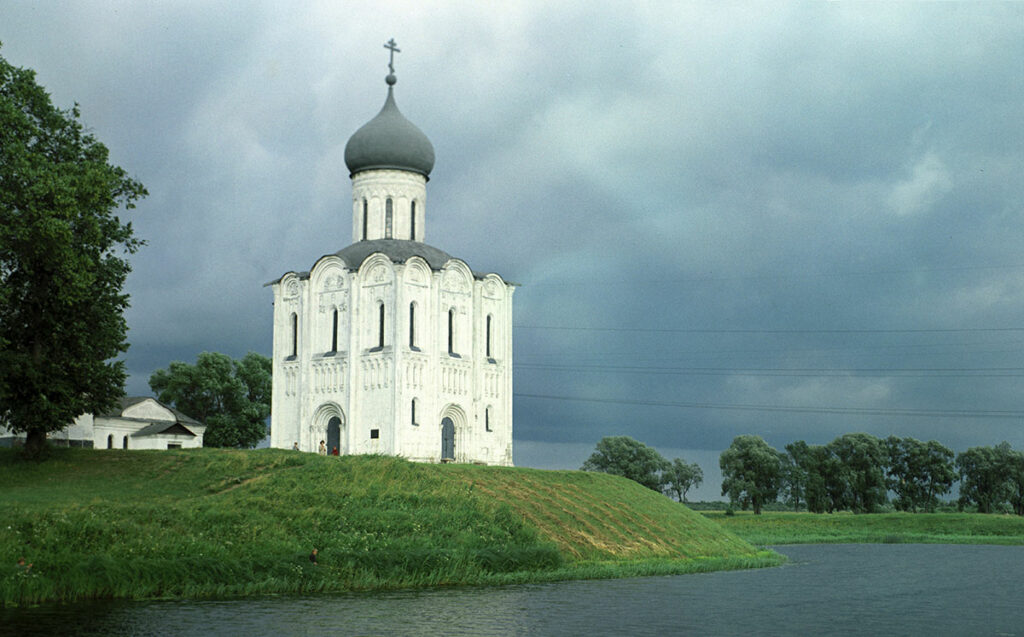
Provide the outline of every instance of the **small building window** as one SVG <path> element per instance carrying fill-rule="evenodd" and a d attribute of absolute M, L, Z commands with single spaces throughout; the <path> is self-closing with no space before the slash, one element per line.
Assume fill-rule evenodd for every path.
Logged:
<path fill-rule="evenodd" d="M 113 449 L 113 436 L 114 435 L 110 434 L 107 439 L 107 449 Z"/>
<path fill-rule="evenodd" d="M 128 437 L 127 435 L 123 437 L 122 448 L 124 449 L 128 449 L 129 447 Z"/>
<path fill-rule="evenodd" d="M 368 234 L 368 201 L 364 198 L 362 202 L 363 204 L 362 227 L 362 240 L 367 240 Z"/>
<path fill-rule="evenodd" d="M 391 198 L 386 199 L 385 212 L 385 238 L 390 239 L 392 238 L 393 230 L 393 202 Z"/>
<path fill-rule="evenodd" d="M 455 335 L 455 329 L 454 325 L 455 319 L 455 312 L 454 308 L 449 310 L 448 315 L 448 355 L 455 355 L 454 339 Z"/>
<path fill-rule="evenodd" d="M 492 358 L 492 315 L 488 315 L 486 318 L 486 334 L 485 336 L 486 344 L 485 348 L 486 352 L 486 356 L 488 359 Z"/>
<path fill-rule="evenodd" d="M 409 345 L 410 349 L 416 350 L 415 331 L 415 303 L 410 303 L 409 310 Z"/>
<path fill-rule="evenodd" d="M 417 399 L 414 398 L 411 402 L 411 424 L 414 426 L 418 426 L 416 418 L 416 413 Z"/>
<path fill-rule="evenodd" d="M 292 329 L 292 340 L 291 357 L 293 358 L 297 357 L 298 328 L 298 318 L 296 313 L 293 313 L 291 317 Z"/>
<path fill-rule="evenodd" d="M 485 410 L 485 431 L 490 432 L 492 431 L 492 421 L 491 417 L 492 407 L 488 406 Z"/>
<path fill-rule="evenodd" d="M 379 429 L 371 429 L 370 432 L 370 438 L 373 439 L 379 439 L 380 435 L 379 434 Z"/>
<path fill-rule="evenodd" d="M 412 200 L 411 204 L 411 208 L 410 221 L 411 221 L 410 240 L 416 240 L 416 202 Z"/>
<path fill-rule="evenodd" d="M 338 348 L 338 319 L 339 317 L 337 309 L 334 309 L 333 314 L 332 337 L 331 352 L 337 352 Z"/>
<path fill-rule="evenodd" d="M 180 449 L 182 448 L 182 444 L 178 442 L 168 442 L 167 444 L 167 448 L 168 450 L 173 449 Z"/>
<path fill-rule="evenodd" d="M 379 303 L 379 330 L 378 347 L 383 349 L 385 342 L 385 308 L 383 303 Z"/>

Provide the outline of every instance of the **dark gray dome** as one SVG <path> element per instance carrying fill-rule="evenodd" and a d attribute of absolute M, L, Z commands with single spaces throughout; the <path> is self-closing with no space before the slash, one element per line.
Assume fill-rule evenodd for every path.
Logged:
<path fill-rule="evenodd" d="M 424 133 L 401 114 L 395 103 L 393 95 L 393 76 L 388 75 L 389 85 L 387 99 L 379 114 L 356 131 L 348 141 L 345 150 L 345 162 L 352 175 L 364 170 L 379 169 L 395 169 L 416 172 L 428 177 L 435 159 L 433 146 Z"/>

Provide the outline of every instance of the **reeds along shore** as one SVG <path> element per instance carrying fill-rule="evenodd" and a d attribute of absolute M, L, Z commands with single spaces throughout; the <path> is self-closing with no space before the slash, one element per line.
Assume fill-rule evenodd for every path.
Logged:
<path fill-rule="evenodd" d="M 141 451 L 60 449 L 45 463 L 23 462 L 14 450 L 0 450 L 0 555 L 11 563 L 0 569 L 0 603 L 6 605 L 99 598 L 217 597 L 526 582 L 678 573 L 775 565 L 783 559 L 770 551 L 759 550 L 704 517 L 628 480 L 603 474 L 459 465 L 424 465 L 382 456 L 325 457 L 286 450 L 231 450 Z M 28 570 L 16 564 L 19 557 L 34 565 Z M 317 564 L 308 559 L 312 548 L 318 549 Z"/>

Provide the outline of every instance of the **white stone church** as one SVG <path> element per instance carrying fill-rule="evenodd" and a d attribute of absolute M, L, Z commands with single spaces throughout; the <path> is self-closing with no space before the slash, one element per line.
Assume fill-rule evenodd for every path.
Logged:
<path fill-rule="evenodd" d="M 512 465 L 512 285 L 497 274 L 472 271 L 467 263 L 425 243 L 427 215 L 426 187 L 434 162 L 434 149 L 428 138 L 399 112 L 394 99 L 395 74 L 389 63 L 387 98 L 381 111 L 349 138 L 344 154 L 352 183 L 352 245 L 317 259 L 309 272 L 290 272 L 270 284 L 274 297 L 273 383 L 271 446 L 317 452 L 323 440 L 329 453 L 337 448 L 339 454 L 387 454 L 425 462 L 465 462 Z"/>

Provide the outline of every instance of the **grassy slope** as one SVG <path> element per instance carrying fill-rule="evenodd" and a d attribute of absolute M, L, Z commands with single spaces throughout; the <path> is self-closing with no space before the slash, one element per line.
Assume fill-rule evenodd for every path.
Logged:
<path fill-rule="evenodd" d="M 746 511 L 729 517 L 720 512 L 707 511 L 703 514 L 755 545 L 768 545 L 810 543 L 927 543 L 1024 545 L 1024 518 L 1017 516 L 968 513 L 937 513 L 927 514 L 893 513 L 853 515 L 849 513 L 823 514 L 767 512 L 757 517 Z"/>
<path fill-rule="evenodd" d="M 60 450 L 42 465 L 23 462 L 7 449 L 0 454 L 0 604 L 103 597 L 213 596 L 535 581 L 569 578 L 671 573 L 772 564 L 780 558 L 758 550 L 698 514 L 630 481 L 602 474 L 456 465 L 421 465 L 394 458 L 361 456 L 333 458 L 281 450 L 233 451 L 204 449 L 188 451 L 128 451 Z M 21 555 L 34 565 L 27 575 L 13 565 Z M 312 547 L 320 549 L 320 565 L 312 566 L 307 557 Z"/>

